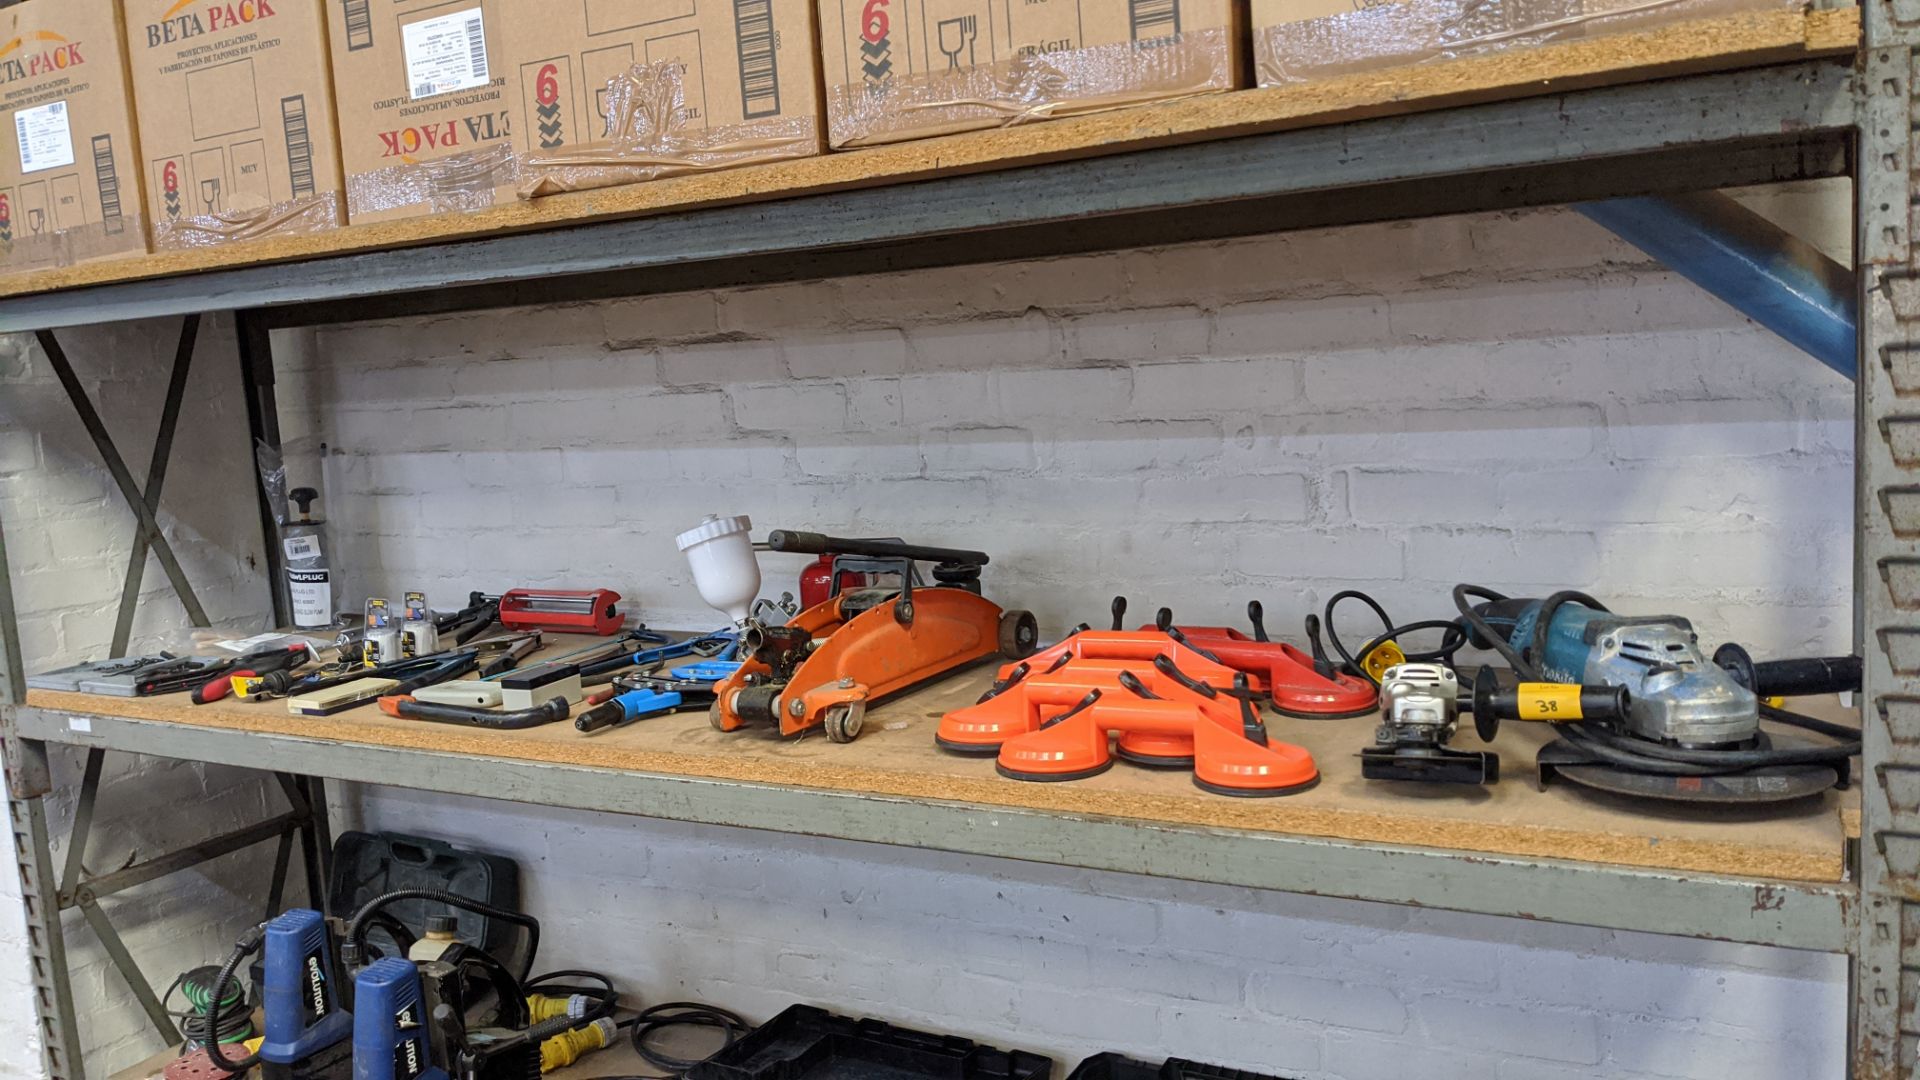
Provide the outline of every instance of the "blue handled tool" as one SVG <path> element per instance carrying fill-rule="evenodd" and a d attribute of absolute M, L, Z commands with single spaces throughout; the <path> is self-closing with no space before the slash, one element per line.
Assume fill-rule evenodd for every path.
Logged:
<path fill-rule="evenodd" d="M 649 667 L 668 660 L 684 656 L 697 656 L 730 659 L 738 650 L 738 632 L 728 629 L 582 665 L 581 676 L 588 678 L 628 667 Z"/>
<path fill-rule="evenodd" d="M 683 706 L 683 696 L 676 692 L 661 692 L 649 689 L 639 689 L 620 694 L 575 719 L 576 729 L 582 732 L 590 732 L 643 717 L 676 711 Z"/>
<path fill-rule="evenodd" d="M 708 660 L 669 668 L 672 678 L 689 681 L 717 682 L 730 676 L 743 666 L 742 662 L 727 660 Z"/>

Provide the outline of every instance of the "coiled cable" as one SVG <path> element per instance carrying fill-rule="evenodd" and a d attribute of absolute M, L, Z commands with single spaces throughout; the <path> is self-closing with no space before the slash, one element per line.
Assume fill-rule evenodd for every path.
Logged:
<path fill-rule="evenodd" d="M 751 1026 L 739 1015 L 727 1009 L 695 1002 L 680 1001 L 657 1004 L 622 1022 L 622 1026 L 630 1027 L 630 1038 L 635 1051 L 645 1062 L 679 1077 L 694 1066 L 734 1044 L 750 1030 Z M 720 1046 L 703 1058 L 689 1059 L 669 1055 L 653 1046 L 648 1039 L 662 1029 L 677 1026 L 709 1027 L 722 1031 L 724 1040 Z"/>
<path fill-rule="evenodd" d="M 1402 649 L 1407 662 L 1440 662 L 1452 667 L 1454 655 L 1467 644 L 1467 632 L 1456 620 L 1431 619 L 1396 625 L 1379 602 L 1363 591 L 1348 589 L 1336 593 L 1326 602 L 1321 619 L 1328 642 L 1349 672 L 1366 679 L 1377 687 L 1380 681 L 1364 668 L 1362 661 L 1381 645 L 1391 641 L 1397 644 L 1400 637 L 1419 632 L 1442 631 L 1442 637 L 1438 647 L 1422 651 Z M 1368 640 L 1360 649 L 1357 657 L 1345 647 L 1336 630 L 1334 619 L 1335 609 L 1348 599 L 1358 601 L 1372 610 L 1383 626 L 1383 632 Z"/>
<path fill-rule="evenodd" d="M 180 1033 L 190 1045 L 203 1046 L 210 1041 L 231 1044 L 244 1042 L 254 1035 L 250 1004 L 243 988 L 236 985 L 224 992 L 224 998 L 216 1005 L 212 999 L 213 982 L 220 970 L 218 966 L 208 965 L 185 972 L 175 978 L 162 996 L 163 1007 L 168 1003 L 177 989 L 190 1008 L 184 1010 L 167 1010 L 177 1022 Z"/>

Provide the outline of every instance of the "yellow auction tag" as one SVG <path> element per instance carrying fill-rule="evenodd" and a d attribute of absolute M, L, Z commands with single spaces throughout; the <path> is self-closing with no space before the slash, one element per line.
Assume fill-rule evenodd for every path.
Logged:
<path fill-rule="evenodd" d="M 1389 668 L 1406 662 L 1405 654 L 1394 642 L 1388 641 L 1382 643 L 1362 658 L 1361 666 L 1377 683 Z"/>
<path fill-rule="evenodd" d="M 1577 684 L 1522 682 L 1517 687 L 1519 717 L 1524 720 L 1533 720 L 1549 722 L 1567 722 L 1583 719 L 1580 700 L 1581 686 Z"/>

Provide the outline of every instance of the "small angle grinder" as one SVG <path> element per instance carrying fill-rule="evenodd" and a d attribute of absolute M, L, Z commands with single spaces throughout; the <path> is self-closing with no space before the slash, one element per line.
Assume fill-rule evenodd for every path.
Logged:
<path fill-rule="evenodd" d="M 1554 727 L 1560 738 L 1542 748 L 1536 761 L 1543 784 L 1556 777 L 1620 795 L 1689 803 L 1768 804 L 1808 797 L 1850 781 L 1850 758 L 1859 752 L 1859 731 L 1766 705 L 1762 697 L 1827 694 L 1859 690 L 1861 665 L 1855 656 L 1754 664 L 1738 646 L 1707 659 L 1689 620 L 1675 615 L 1621 616 L 1582 592 L 1559 592 L 1543 599 L 1511 598 L 1474 585 L 1457 586 L 1453 596 L 1475 647 L 1498 652 L 1522 681 L 1626 689 L 1626 700 Z M 1836 744 L 1761 729 L 1761 718 L 1842 740 Z"/>

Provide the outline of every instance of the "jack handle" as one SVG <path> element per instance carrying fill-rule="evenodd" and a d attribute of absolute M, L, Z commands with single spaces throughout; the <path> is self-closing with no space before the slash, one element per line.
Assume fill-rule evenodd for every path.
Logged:
<path fill-rule="evenodd" d="M 990 557 L 984 552 L 916 545 L 879 540 L 834 537 L 819 533 L 788 530 L 772 530 L 768 536 L 768 549 L 779 552 L 820 555 L 831 554 L 887 558 L 901 558 L 928 562 L 986 565 Z"/>

